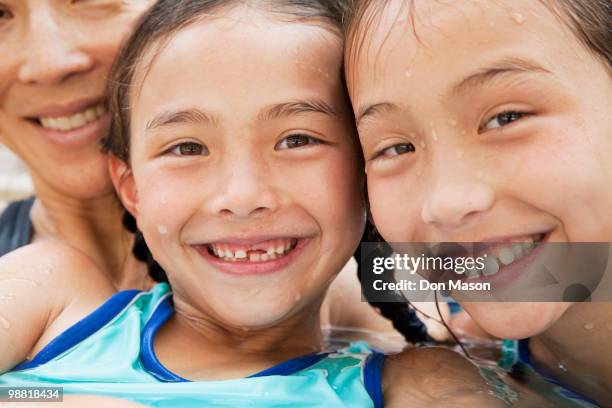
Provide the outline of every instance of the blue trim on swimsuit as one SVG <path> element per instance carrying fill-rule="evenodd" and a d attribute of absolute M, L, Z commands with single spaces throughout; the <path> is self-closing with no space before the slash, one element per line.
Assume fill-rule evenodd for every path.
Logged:
<path fill-rule="evenodd" d="M 529 338 L 518 340 L 518 356 L 520 361 L 529 366 L 539 375 L 549 382 L 561 388 L 563 396 L 592 404 L 596 406 L 600 406 L 597 402 L 573 390 L 566 385 L 562 383 L 553 375 L 537 365 L 532 359 L 529 349 Z"/>
<path fill-rule="evenodd" d="M 165 382 L 192 382 L 174 373 L 161 364 L 156 355 L 154 349 L 154 337 L 160 327 L 171 317 L 174 312 L 170 296 L 168 296 L 157 306 L 147 324 L 145 325 L 141 339 L 141 349 L 140 358 L 144 367 L 148 372 L 159 380 Z M 246 378 L 251 378 L 278 375 L 287 376 L 312 366 L 332 353 L 318 353 L 295 358 L 278 364 Z"/>
<path fill-rule="evenodd" d="M 90 314 L 74 325 L 68 328 L 49 343 L 31 360 L 22 362 L 12 369 L 12 371 L 17 371 L 34 368 L 46 363 L 57 357 L 93 334 L 108 323 L 114 318 L 132 301 L 135 296 L 141 292 L 137 290 L 126 290 L 112 295 L 109 299 Z"/>
<path fill-rule="evenodd" d="M 384 404 L 382 388 L 382 373 L 385 355 L 377 350 L 373 350 L 373 352 L 367 359 L 364 368 L 364 385 L 374 404 L 374 408 L 380 408 L 384 407 Z"/>

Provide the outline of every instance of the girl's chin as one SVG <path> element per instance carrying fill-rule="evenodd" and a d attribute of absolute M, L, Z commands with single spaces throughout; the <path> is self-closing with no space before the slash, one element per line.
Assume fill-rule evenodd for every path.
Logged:
<path fill-rule="evenodd" d="M 539 335 L 543 333 L 555 323 L 558 321 L 561 315 L 570 305 L 566 303 L 544 302 L 535 303 L 521 302 L 504 302 L 503 305 L 495 305 L 489 302 L 481 302 L 479 303 L 472 303 L 468 306 L 464 306 L 466 310 L 472 318 L 484 331 L 493 336 L 502 339 L 518 339 L 527 338 Z"/>

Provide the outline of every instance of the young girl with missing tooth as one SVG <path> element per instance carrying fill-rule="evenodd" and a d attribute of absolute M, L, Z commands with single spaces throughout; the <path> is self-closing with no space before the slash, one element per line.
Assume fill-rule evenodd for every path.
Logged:
<path fill-rule="evenodd" d="M 506 0 L 467 2 L 391 1 L 358 1 L 349 20 L 346 53 L 347 80 L 366 163 L 368 192 L 373 220 L 381 236 L 389 242 L 539 242 L 610 242 L 612 238 L 612 156 L 612 3 L 608 0 Z M 506 341 L 505 358 L 500 364 L 508 368 L 524 382 L 535 387 L 556 406 L 581 407 L 612 406 L 612 303 L 608 303 L 520 302 L 464 302 L 460 303 L 483 330 Z M 513 279 L 525 288 L 529 284 L 501 266 L 493 277 Z M 579 282 L 592 271 L 585 268 L 575 280 Z"/>
<path fill-rule="evenodd" d="M 492 395 L 475 367 L 448 349 L 418 349 L 385 358 L 362 342 L 337 351 L 322 351 L 319 311 L 326 289 L 354 251 L 362 234 L 364 217 L 359 149 L 342 81 L 341 5 L 330 1 L 281 1 L 161 0 L 146 15 L 122 51 L 111 78 L 110 100 L 115 122 L 106 146 L 111 152 L 110 171 L 118 193 L 168 280 L 147 292 L 129 291 L 115 293 L 102 274 L 81 273 L 98 269 L 87 257 L 51 241 L 20 249 L 1 260 L 0 386 L 61 385 L 67 394 L 94 394 L 154 406 L 219 406 L 332 407 L 429 406 L 458 403 L 490 407 L 502 402 Z"/>

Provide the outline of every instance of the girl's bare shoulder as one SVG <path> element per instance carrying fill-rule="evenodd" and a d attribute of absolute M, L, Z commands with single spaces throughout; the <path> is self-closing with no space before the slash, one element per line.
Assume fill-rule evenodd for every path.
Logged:
<path fill-rule="evenodd" d="M 505 406 L 503 402 L 494 396 L 475 365 L 454 351 L 440 347 L 429 347 L 427 348 L 409 349 L 395 355 L 387 357 L 384 367 L 383 378 L 383 385 L 385 405 L 391 407 L 402 407 L 406 406 L 419 407 L 501 407 Z"/>

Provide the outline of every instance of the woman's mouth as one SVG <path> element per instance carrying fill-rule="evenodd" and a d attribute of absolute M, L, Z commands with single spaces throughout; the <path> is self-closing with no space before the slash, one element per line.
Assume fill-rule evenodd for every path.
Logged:
<path fill-rule="evenodd" d="M 33 119 L 43 128 L 52 130 L 65 132 L 81 128 L 90 123 L 105 115 L 107 112 L 105 105 L 102 103 L 97 105 L 89 107 L 86 109 L 70 115 L 64 116 L 41 116 Z"/>
<path fill-rule="evenodd" d="M 110 123 L 110 117 L 103 102 L 97 101 L 86 101 L 75 103 L 67 107 L 50 107 L 43 109 L 35 116 L 31 116 L 26 118 L 29 122 L 33 124 L 40 134 L 55 145 L 72 148 L 97 144 L 100 138 L 107 134 Z"/>
<path fill-rule="evenodd" d="M 205 260 L 219 271 L 235 275 L 260 275 L 278 272 L 285 269 L 299 257 L 305 246 L 312 240 L 304 238 L 286 238 L 265 239 L 235 242 L 225 242 L 221 241 L 195 246 L 196 249 Z"/>

